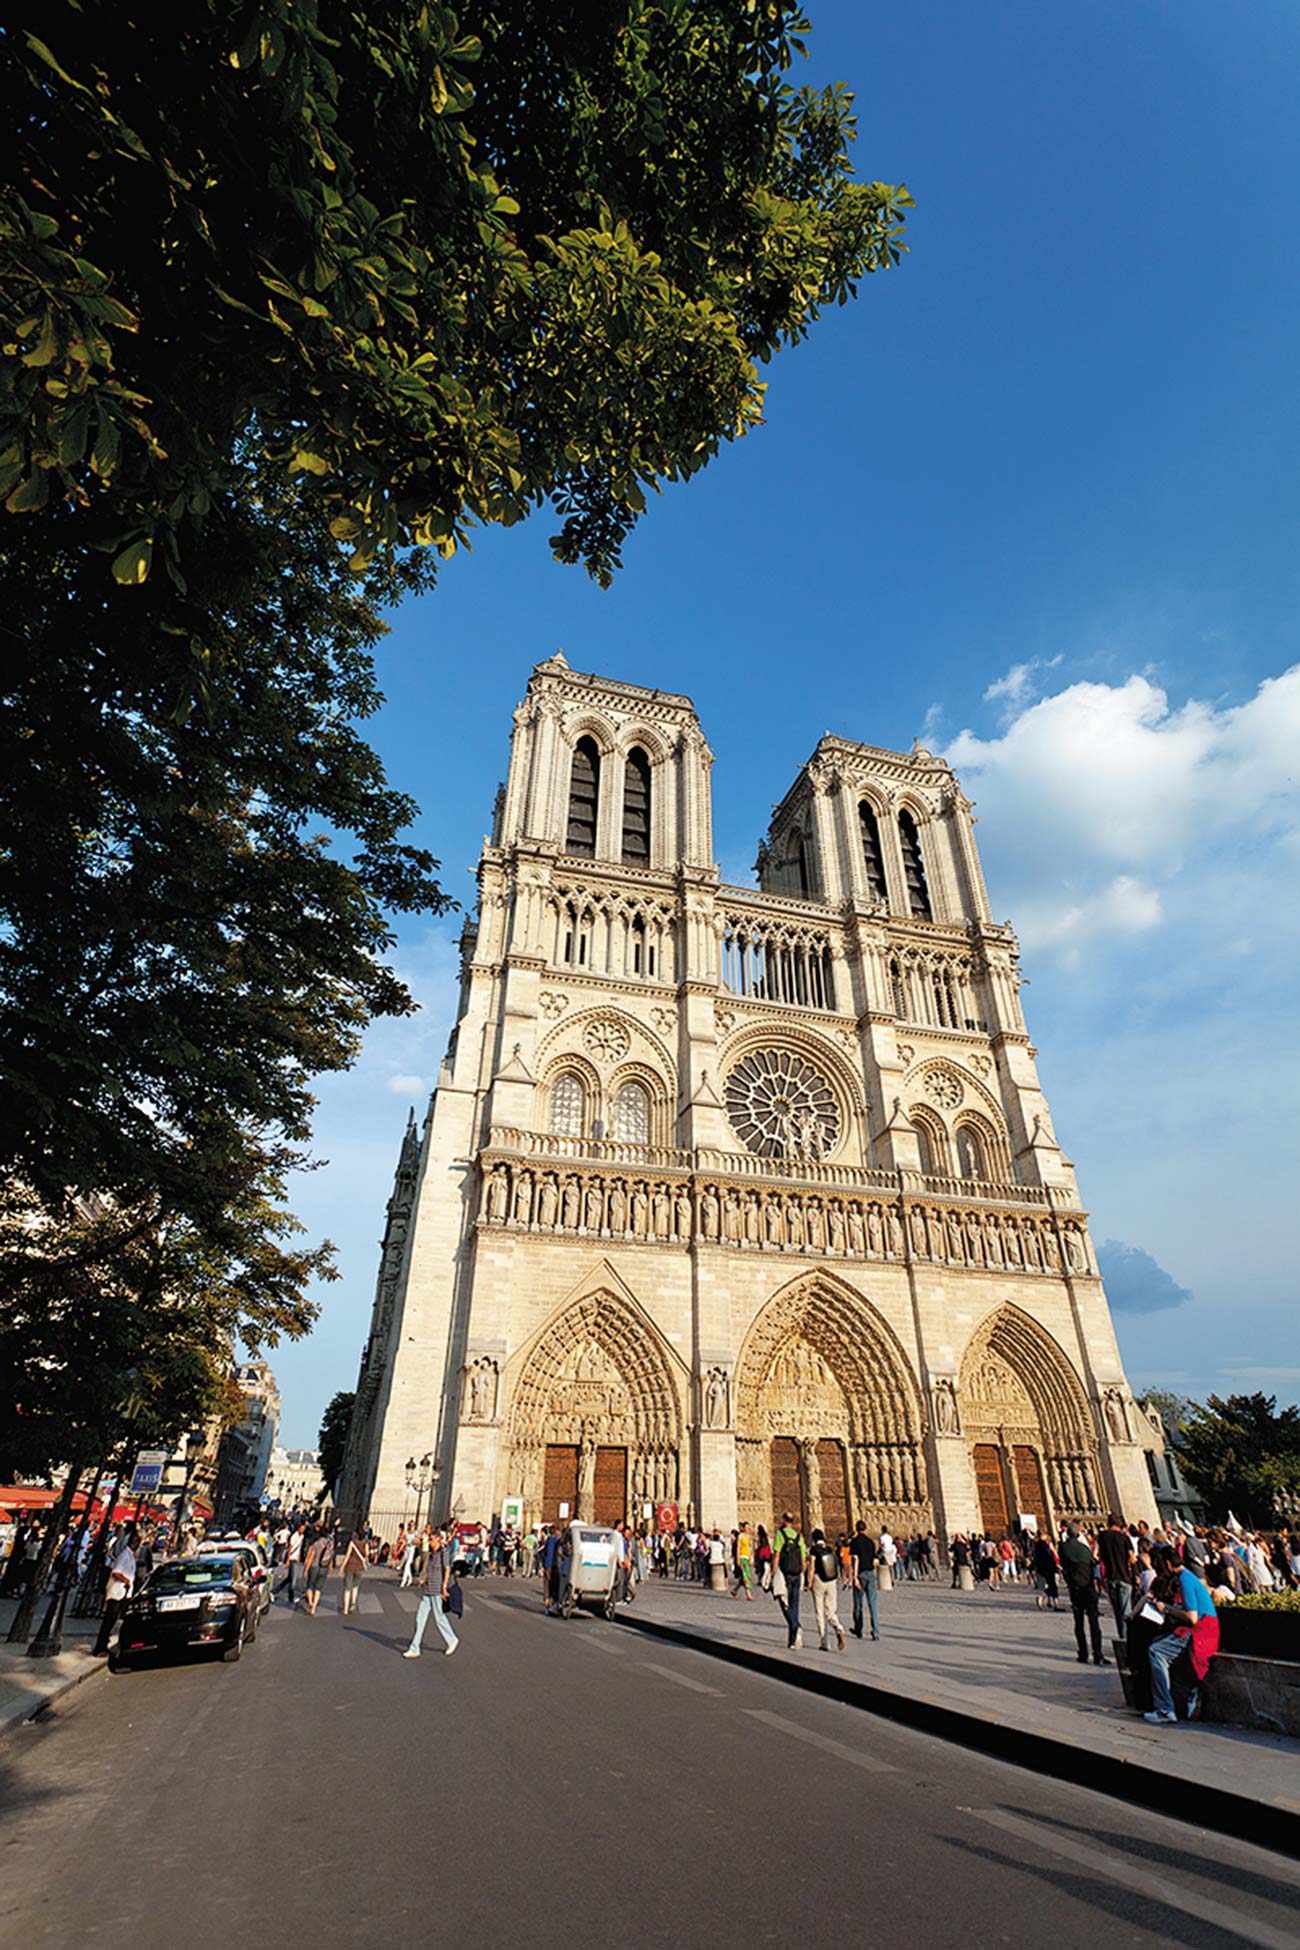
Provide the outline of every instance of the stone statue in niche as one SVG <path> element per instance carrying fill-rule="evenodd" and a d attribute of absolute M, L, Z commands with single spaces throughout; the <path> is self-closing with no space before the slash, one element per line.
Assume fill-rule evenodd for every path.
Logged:
<path fill-rule="evenodd" d="M 793 1246 L 802 1247 L 804 1240 L 804 1222 L 802 1206 L 797 1199 L 790 1199 L 787 1210 L 787 1233 L 788 1243 Z"/>
<path fill-rule="evenodd" d="M 539 1224 L 548 1229 L 554 1227 L 558 1206 L 558 1194 L 555 1177 L 549 1173 L 543 1183 L 539 1199 Z"/>
<path fill-rule="evenodd" d="M 529 1173 L 520 1173 L 516 1186 L 514 1208 L 514 1216 L 516 1223 L 526 1227 L 530 1222 L 532 1203 L 532 1182 Z"/>
<path fill-rule="evenodd" d="M 664 1241 L 669 1238 L 671 1227 L 671 1208 L 669 1196 L 665 1187 L 659 1186 L 655 1191 L 653 1203 L 653 1214 L 654 1234 L 657 1240 Z"/>
<path fill-rule="evenodd" d="M 724 1235 L 728 1242 L 738 1242 L 740 1238 L 740 1210 L 738 1198 L 734 1190 L 728 1190 L 725 1196 L 723 1221 Z"/>
<path fill-rule="evenodd" d="M 914 1207 L 909 1214 L 912 1251 L 915 1257 L 924 1257 L 926 1253 L 926 1234 L 923 1213 Z"/>
<path fill-rule="evenodd" d="M 870 1252 L 875 1256 L 880 1256 L 883 1251 L 883 1227 L 879 1208 L 873 1204 L 868 1209 L 867 1229 Z"/>
<path fill-rule="evenodd" d="M 774 1197 L 769 1197 L 764 1204 L 766 1237 L 769 1244 L 780 1247 L 784 1242 L 784 1231 L 780 1201 Z"/>
<path fill-rule="evenodd" d="M 1070 1269 L 1077 1273 L 1083 1273 L 1087 1271 L 1086 1257 L 1081 1236 L 1077 1227 L 1071 1225 L 1066 1232 L 1066 1246 Z"/>
<path fill-rule="evenodd" d="M 498 1374 L 497 1362 L 491 1356 L 481 1356 L 467 1367 L 467 1398 L 468 1420 L 474 1423 L 489 1422 L 495 1415 Z"/>
<path fill-rule="evenodd" d="M 865 1257 L 866 1237 L 861 1207 L 855 1203 L 849 1210 L 848 1227 L 850 1248 L 853 1255 L 858 1258 Z"/>
<path fill-rule="evenodd" d="M 935 1384 L 934 1393 L 935 1427 L 940 1435 L 956 1435 L 958 1431 L 958 1415 L 955 1388 L 951 1380 L 943 1379 Z"/>
<path fill-rule="evenodd" d="M 888 1214 L 887 1230 L 889 1253 L 896 1258 L 902 1257 L 904 1252 L 904 1241 L 901 1221 L 897 1212 L 891 1209 Z"/>
<path fill-rule="evenodd" d="M 729 1425 L 728 1378 L 726 1368 L 714 1366 L 708 1370 L 705 1386 L 705 1426 L 711 1429 L 722 1429 Z"/>
<path fill-rule="evenodd" d="M 505 1220 L 508 1207 L 508 1180 L 504 1167 L 498 1165 L 493 1172 L 488 1186 L 487 1215 L 490 1220 L 498 1222 Z"/>
<path fill-rule="evenodd" d="M 631 1229 L 636 1237 L 646 1238 L 649 1210 L 649 1203 L 644 1185 L 638 1181 L 633 1190 L 630 1206 L 631 1214 Z"/>
<path fill-rule="evenodd" d="M 820 1469 L 816 1439 L 803 1437 L 799 1442 L 801 1466 L 810 1523 L 811 1527 L 820 1527 L 822 1520 L 820 1496 Z"/>
<path fill-rule="evenodd" d="M 807 1226 L 808 1232 L 808 1241 L 810 1248 L 819 1251 L 824 1250 L 824 1235 L 822 1211 L 818 1201 L 812 1200 L 809 1205 Z"/>
<path fill-rule="evenodd" d="M 754 1195 L 750 1194 L 745 1198 L 744 1213 L 744 1236 L 747 1243 L 755 1246 L 760 1240 L 760 1213 L 758 1203 Z"/>
<path fill-rule="evenodd" d="M 704 1239 L 712 1242 L 718 1238 L 719 1220 L 719 1203 L 716 1192 L 710 1187 L 706 1187 L 701 1200 L 701 1222 Z"/>
<path fill-rule="evenodd" d="M 579 1514 L 590 1512 L 595 1482 L 596 1446 L 588 1426 L 584 1423 L 579 1447 L 578 1474 Z"/>
<path fill-rule="evenodd" d="M 627 1198 L 621 1182 L 615 1180 L 611 1187 L 608 1203 L 609 1227 L 611 1232 L 621 1234 L 626 1230 L 627 1212 Z"/>
<path fill-rule="evenodd" d="M 691 1206 L 688 1194 L 683 1190 L 678 1190 L 675 1201 L 676 1230 L 678 1238 L 684 1242 L 689 1241 L 692 1232 L 691 1219 Z"/>
<path fill-rule="evenodd" d="M 1105 1398 L 1105 1417 L 1111 1438 L 1115 1441 L 1125 1441 L 1128 1437 L 1123 1401 L 1120 1392 L 1115 1389 L 1108 1389 Z"/>
<path fill-rule="evenodd" d="M 601 1230 L 603 1211 L 602 1189 L 599 1181 L 592 1180 L 588 1183 L 584 1203 L 584 1218 L 585 1228 L 588 1232 L 597 1233 Z"/>
<path fill-rule="evenodd" d="M 842 1207 L 838 1204 L 831 1204 L 828 1214 L 828 1236 L 831 1249 L 836 1252 L 843 1252 L 845 1244 L 845 1227 Z"/>
<path fill-rule="evenodd" d="M 565 1179 L 564 1184 L 562 1205 L 563 1217 L 563 1225 L 566 1230 L 575 1230 L 579 1222 L 580 1198 L 578 1183 L 576 1179 L 571 1176 Z"/>

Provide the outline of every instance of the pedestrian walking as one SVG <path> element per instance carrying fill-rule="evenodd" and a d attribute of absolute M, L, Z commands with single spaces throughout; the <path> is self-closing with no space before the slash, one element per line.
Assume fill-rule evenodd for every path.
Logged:
<path fill-rule="evenodd" d="M 839 1565 L 836 1550 L 830 1545 L 822 1529 L 813 1529 L 806 1565 L 806 1582 L 813 1598 L 820 1650 L 827 1650 L 828 1633 L 835 1632 L 839 1652 L 845 1650 L 845 1636 L 838 1619 L 837 1602 Z"/>
<path fill-rule="evenodd" d="M 364 1539 L 359 1529 L 354 1529 L 341 1561 L 342 1581 L 342 1593 L 341 1612 L 344 1617 L 356 1610 L 358 1592 L 367 1564 L 367 1557 Z"/>
<path fill-rule="evenodd" d="M 308 1548 L 306 1563 L 306 1586 L 304 1600 L 304 1608 L 308 1615 L 315 1617 L 319 1605 L 321 1592 L 325 1581 L 334 1564 L 335 1541 L 332 1533 L 322 1531 L 315 1536 Z"/>
<path fill-rule="evenodd" d="M 413 1580 L 417 1540 L 415 1533 L 411 1532 L 405 1540 L 402 1553 L 399 1588 L 408 1588 Z"/>
<path fill-rule="evenodd" d="M 733 1580 L 729 1594 L 733 1599 L 743 1592 L 748 1601 L 753 1602 L 754 1594 L 753 1541 L 747 1522 L 742 1522 L 733 1534 Z"/>
<path fill-rule="evenodd" d="M 107 1584 L 102 1620 L 94 1649 L 94 1656 L 101 1657 L 108 1653 L 112 1634 L 124 1604 L 133 1595 L 138 1569 L 136 1552 L 140 1540 L 138 1531 L 133 1525 L 125 1534 L 113 1558 Z"/>
<path fill-rule="evenodd" d="M 786 1512 L 774 1540 L 776 1563 L 784 1589 L 780 1598 L 786 1619 L 789 1649 L 800 1649 L 803 1642 L 799 1623 L 800 1597 L 808 1552 L 806 1544 L 791 1514 Z"/>
<path fill-rule="evenodd" d="M 758 1525 L 755 1560 L 762 1589 L 766 1591 L 771 1590 L 775 1554 L 768 1534 L 764 1526 Z"/>
<path fill-rule="evenodd" d="M 1067 1527 L 1067 1535 L 1059 1553 L 1071 1603 L 1079 1664 L 1088 1664 L 1088 1649 L 1085 1639 L 1085 1620 L 1091 1639 L 1092 1662 L 1099 1667 L 1110 1663 L 1102 1654 L 1102 1638 L 1099 1615 L 1098 1560 L 1081 1534 L 1079 1525 L 1072 1521 Z"/>
<path fill-rule="evenodd" d="M 420 1600 L 412 1639 L 402 1656 L 409 1659 L 418 1658 L 429 1617 L 433 1616 L 436 1627 L 444 1642 L 444 1656 L 450 1656 L 458 1649 L 459 1641 L 446 1614 L 451 1580 L 452 1557 L 444 1532 L 436 1526 L 431 1534 L 425 1573 L 426 1589 Z"/>
<path fill-rule="evenodd" d="M 1032 1565 L 1035 1576 L 1042 1581 L 1042 1589 L 1036 1599 L 1037 1608 L 1041 1610 L 1046 1604 L 1053 1610 L 1059 1610 L 1058 1576 L 1059 1564 L 1055 1550 L 1047 1538 L 1041 1535 L 1036 1537 L 1033 1550 Z"/>
<path fill-rule="evenodd" d="M 850 1547 L 852 1570 L 853 1634 L 861 1639 L 864 1634 L 864 1603 L 870 1619 L 870 1635 L 873 1640 L 879 1640 L 877 1605 L 878 1585 L 876 1541 L 868 1532 L 864 1521 L 858 1520 Z"/>

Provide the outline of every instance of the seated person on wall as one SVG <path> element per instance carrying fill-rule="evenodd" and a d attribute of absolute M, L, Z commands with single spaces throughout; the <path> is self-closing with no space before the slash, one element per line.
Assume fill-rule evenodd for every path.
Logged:
<path fill-rule="evenodd" d="M 1169 1670 L 1186 1652 L 1196 1683 L 1204 1679 L 1219 1645 L 1219 1626 L 1213 1598 L 1205 1583 L 1192 1571 L 1179 1567 L 1171 1552 L 1162 1555 L 1161 1570 L 1145 1603 L 1163 1614 L 1164 1622 L 1173 1629 L 1153 1638 L 1147 1651 L 1154 1708 L 1143 1715 L 1150 1724 L 1175 1724 L 1176 1717 Z M 1188 1718 L 1195 1716 L 1198 1694 L 1194 1686 L 1188 1701 Z"/>

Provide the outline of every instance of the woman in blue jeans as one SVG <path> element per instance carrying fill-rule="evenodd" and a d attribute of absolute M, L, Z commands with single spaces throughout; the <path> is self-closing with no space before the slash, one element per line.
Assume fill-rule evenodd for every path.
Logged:
<path fill-rule="evenodd" d="M 411 1659 L 420 1657 L 423 1636 L 431 1613 L 444 1643 L 444 1656 L 452 1656 L 460 1643 L 452 1628 L 445 1609 L 451 1574 L 451 1554 L 444 1531 L 437 1527 L 431 1533 L 425 1573 L 426 1589 L 420 1600 L 412 1639 L 402 1656 Z"/>

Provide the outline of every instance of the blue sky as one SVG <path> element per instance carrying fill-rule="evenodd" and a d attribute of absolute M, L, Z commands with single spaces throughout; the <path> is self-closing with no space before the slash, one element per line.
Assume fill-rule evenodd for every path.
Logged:
<path fill-rule="evenodd" d="M 908 184 L 917 198 L 908 258 L 771 367 L 766 425 L 650 508 L 611 592 L 550 561 L 547 517 L 482 539 L 444 571 L 436 594 L 403 610 L 379 658 L 388 705 L 370 729 L 394 780 L 421 802 L 420 836 L 444 861 L 444 885 L 463 902 L 506 759 L 511 714 L 533 664 L 561 645 L 574 666 L 691 694 L 714 749 L 715 844 L 725 877 L 746 878 L 770 811 L 823 731 L 904 748 L 919 734 L 956 763 L 974 800 L 995 914 L 1018 925 L 1031 984 L 1024 998 L 1054 1116 L 1115 1275 L 1116 1320 L 1133 1383 L 1300 1394 L 1295 1297 L 1298 1051 L 1294 1006 L 1300 883 L 1300 493 L 1300 119 L 1295 110 L 1300 11 L 1291 0 L 1064 8 L 1017 0 L 978 10 L 959 0 L 907 10 L 813 0 L 810 81 L 843 80 L 858 92 L 858 174 Z M 354 1072 L 322 1083 L 315 1141 L 326 1166 L 295 1185 L 296 1209 L 339 1245 L 341 1270 L 311 1340 L 271 1354 L 284 1391 L 284 1439 L 307 1444 L 334 1389 L 352 1386 L 368 1318 L 385 1200 L 409 1101 L 422 1110 L 451 1023 L 458 920 L 403 925 L 397 959 L 425 1007 L 411 1023 L 377 1025 Z"/>

